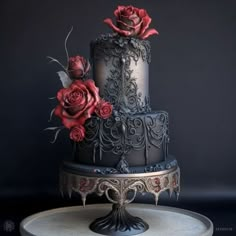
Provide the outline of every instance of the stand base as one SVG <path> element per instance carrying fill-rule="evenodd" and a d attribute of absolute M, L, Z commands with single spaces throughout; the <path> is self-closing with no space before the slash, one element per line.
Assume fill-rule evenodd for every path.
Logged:
<path fill-rule="evenodd" d="M 112 211 L 107 215 L 103 217 L 97 218 L 94 222 L 90 224 L 90 229 L 95 232 L 101 234 L 105 235 L 120 236 L 127 236 L 136 235 L 144 232 L 149 228 L 148 224 L 141 219 L 142 218 L 132 216 L 126 211 L 125 206 L 120 206 L 117 204 L 113 204 Z"/>
<path fill-rule="evenodd" d="M 61 236 L 76 235 L 97 236 L 99 235 L 89 229 L 89 225 L 93 219 L 106 214 L 111 208 L 111 204 L 96 204 L 94 205 L 89 205 L 84 208 L 80 206 L 61 208 L 46 211 L 30 216 L 21 222 L 20 231 L 22 236 L 27 236 L 31 235 L 38 236 Z M 162 236 L 172 235 L 177 236 L 213 236 L 213 223 L 206 217 L 197 213 L 190 211 L 177 208 L 161 206 L 157 206 L 146 204 L 130 204 L 126 209 L 133 215 L 140 215 L 149 225 L 149 229 L 140 235 L 145 236 L 151 236 L 155 235 Z"/>

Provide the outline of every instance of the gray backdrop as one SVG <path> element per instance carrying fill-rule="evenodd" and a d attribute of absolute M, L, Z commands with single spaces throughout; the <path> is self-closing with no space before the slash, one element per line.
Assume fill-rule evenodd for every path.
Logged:
<path fill-rule="evenodd" d="M 150 37 L 152 48 L 152 62 L 150 68 L 150 96 L 153 110 L 165 110 L 169 112 L 170 122 L 170 152 L 176 156 L 181 168 L 182 196 L 209 197 L 213 198 L 236 197 L 236 150 L 235 146 L 236 116 L 235 102 L 236 74 L 235 58 L 236 54 L 236 1 L 232 0 L 220 1 L 155 0 L 117 1 L 104 0 L 96 1 L 89 0 L 83 1 L 78 0 L 56 1 L 8 1 L 1 1 L 0 14 L 1 35 L 0 40 L 1 111 L 0 122 L 1 141 L 0 176 L 0 197 L 17 196 L 33 196 L 58 195 L 58 170 L 62 160 L 71 158 L 71 147 L 66 134 L 62 132 L 54 146 L 49 142 L 53 136 L 42 130 L 54 124 L 48 124 L 49 113 L 56 103 L 47 99 L 56 95 L 61 85 L 56 73 L 60 68 L 55 64 L 48 64 L 47 55 L 52 56 L 65 63 L 64 39 L 73 24 L 74 30 L 68 42 L 70 55 L 80 54 L 89 57 L 89 46 L 90 40 L 95 39 L 99 34 L 112 31 L 102 22 L 105 17 L 113 17 L 113 12 L 118 4 L 132 4 L 138 7 L 146 9 L 153 20 L 152 27 L 156 28 L 160 33 L 159 37 L 154 36 Z"/>

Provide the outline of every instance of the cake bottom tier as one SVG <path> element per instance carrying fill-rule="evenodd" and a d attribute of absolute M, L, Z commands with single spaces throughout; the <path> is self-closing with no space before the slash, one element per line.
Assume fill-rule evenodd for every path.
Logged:
<path fill-rule="evenodd" d="M 109 118 L 104 120 L 97 117 L 93 117 L 87 121 L 85 125 L 86 133 L 85 139 L 79 143 L 75 143 L 74 161 L 82 166 L 94 166 L 117 169 L 121 173 L 128 173 L 138 166 L 142 169 L 145 166 L 154 165 L 165 160 L 168 155 L 168 148 L 167 148 L 169 140 L 168 133 L 168 114 L 164 111 L 158 111 L 152 112 L 132 115 L 124 114 L 118 115 L 114 115 Z M 127 169 L 131 168 L 130 171 Z"/>

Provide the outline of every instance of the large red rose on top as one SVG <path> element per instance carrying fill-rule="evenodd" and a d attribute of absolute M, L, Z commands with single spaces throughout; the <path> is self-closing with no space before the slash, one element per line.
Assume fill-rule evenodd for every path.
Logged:
<path fill-rule="evenodd" d="M 94 81 L 90 79 L 84 81 L 80 80 L 76 80 L 71 84 L 69 88 L 64 88 L 58 91 L 57 96 L 58 102 L 59 100 L 59 105 L 55 109 L 54 114 L 61 118 L 63 124 L 66 128 L 70 129 L 74 127 L 74 126 L 83 125 L 87 119 L 91 117 L 91 115 L 94 111 L 100 99 L 98 92 L 99 92 L 98 88 L 95 85 Z"/>
<path fill-rule="evenodd" d="M 154 29 L 148 29 L 149 26 L 151 22 L 151 19 L 147 13 L 145 9 L 142 9 L 136 8 L 132 6 L 118 6 L 118 7 L 114 12 L 114 14 L 116 18 L 116 24 L 115 26 L 110 18 L 105 19 L 104 22 L 110 26 L 114 31 L 121 35 L 126 36 L 136 36 L 142 39 L 145 39 L 150 36 L 154 34 L 158 34 L 158 32 Z"/>
<path fill-rule="evenodd" d="M 80 56 L 69 57 L 68 67 L 68 71 L 71 78 L 77 79 L 81 79 L 85 77 L 88 73 L 90 69 L 90 65 L 89 61 L 87 61 L 84 57 Z"/>

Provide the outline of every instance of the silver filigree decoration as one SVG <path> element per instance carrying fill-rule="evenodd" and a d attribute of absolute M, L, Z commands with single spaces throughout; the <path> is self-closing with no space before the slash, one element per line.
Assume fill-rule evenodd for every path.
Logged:
<path fill-rule="evenodd" d="M 135 198 L 138 192 L 149 192 L 154 196 L 156 205 L 158 204 L 159 195 L 163 192 L 168 190 L 170 197 L 174 191 L 178 199 L 180 188 L 180 171 L 178 167 L 163 171 L 147 173 L 133 174 L 113 174 L 104 176 L 93 174 L 89 176 L 84 176 L 79 174 L 75 174 L 62 170 L 60 178 L 60 187 L 62 193 L 66 192 L 71 196 L 72 192 L 80 193 L 84 205 L 85 207 L 86 198 L 88 194 L 95 193 L 100 196 L 105 195 L 110 202 L 121 205 L 127 204 L 132 202 Z M 128 199 L 128 193 L 132 193 L 132 197 Z"/>

